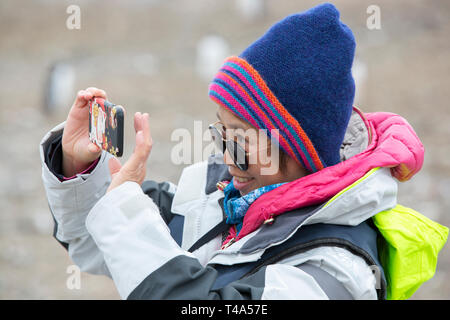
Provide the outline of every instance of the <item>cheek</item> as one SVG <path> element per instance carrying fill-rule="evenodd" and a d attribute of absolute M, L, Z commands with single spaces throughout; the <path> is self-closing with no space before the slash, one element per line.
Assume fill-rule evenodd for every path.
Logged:
<path fill-rule="evenodd" d="M 262 170 L 264 166 L 256 165 L 250 165 L 248 170 L 247 171 L 248 175 L 255 179 L 255 183 L 260 187 L 264 186 L 281 182 L 283 178 L 279 171 L 273 174 L 263 174 L 264 172 Z"/>
<path fill-rule="evenodd" d="M 263 159 L 258 157 L 258 158 L 255 164 L 250 164 L 248 171 L 254 178 L 259 180 L 270 181 L 279 179 L 282 174 L 280 168 L 278 159 L 274 159 L 271 157 L 262 154 Z"/>

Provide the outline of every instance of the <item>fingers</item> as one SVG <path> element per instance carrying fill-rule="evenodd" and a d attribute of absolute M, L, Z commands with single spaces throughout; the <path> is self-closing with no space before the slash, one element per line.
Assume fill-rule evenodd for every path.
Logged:
<path fill-rule="evenodd" d="M 136 112 L 135 114 L 134 121 L 134 125 L 136 133 L 139 131 L 144 130 L 144 125 L 147 125 L 147 129 L 149 127 L 148 125 L 148 121 L 149 117 L 148 113 L 141 114 L 141 112 Z"/>
<path fill-rule="evenodd" d="M 150 146 L 151 148 L 152 143 L 152 139 L 150 130 L 149 119 L 149 115 L 148 113 L 144 113 L 142 120 L 141 118 L 142 124 L 142 129 L 144 137 L 146 140 L 146 141 Z"/>
<path fill-rule="evenodd" d="M 135 131 L 136 133 L 141 130 L 142 126 L 141 121 L 142 114 L 140 112 L 136 112 L 134 116 L 134 125 Z"/>
<path fill-rule="evenodd" d="M 86 88 L 88 89 L 78 91 L 74 105 L 75 108 L 83 108 L 88 104 L 86 103 L 94 97 L 99 97 L 104 98 L 106 101 L 107 99 L 106 91 L 93 87 Z"/>
<path fill-rule="evenodd" d="M 136 143 L 134 151 L 130 158 L 129 162 L 129 166 L 135 168 L 145 166 L 147 160 L 152 148 L 152 141 L 150 133 L 149 124 L 149 115 L 146 113 L 142 114 L 138 111 L 135 115 L 134 122 L 136 134 Z"/>
<path fill-rule="evenodd" d="M 113 159 L 109 160 L 109 167 L 112 178 L 111 183 L 107 191 L 108 192 L 126 181 L 134 181 L 140 184 L 144 181 L 146 174 L 146 163 L 152 147 L 152 140 L 149 125 L 149 115 L 146 113 L 142 114 L 137 112 L 134 118 L 134 123 L 136 134 L 136 144 L 133 153 L 128 160 L 122 167 L 119 162 Z"/>
<path fill-rule="evenodd" d="M 140 112 L 137 112 L 134 119 L 136 135 L 136 146 L 139 146 L 142 150 L 143 152 L 148 153 L 149 153 L 152 145 L 152 141 L 150 132 L 149 121 L 149 117 L 148 113 L 141 114 Z"/>
<path fill-rule="evenodd" d="M 92 143 L 89 143 L 88 147 L 88 151 L 94 154 L 98 154 L 102 152 L 101 151 L 100 147 L 96 144 L 91 142 Z"/>
<path fill-rule="evenodd" d="M 109 160 L 108 165 L 111 176 L 113 176 L 119 172 L 121 168 L 122 167 L 120 161 L 116 158 L 114 157 Z"/>
<path fill-rule="evenodd" d="M 107 96 L 105 91 L 104 90 L 93 87 L 90 87 L 85 90 L 86 91 L 88 92 L 93 96 L 90 98 L 95 97 L 99 97 L 104 99 L 107 100 Z"/>
<path fill-rule="evenodd" d="M 77 108 L 84 108 L 88 101 L 92 98 L 92 94 L 89 92 L 85 90 L 81 90 L 79 91 L 78 92 L 74 103 L 74 107 Z"/>

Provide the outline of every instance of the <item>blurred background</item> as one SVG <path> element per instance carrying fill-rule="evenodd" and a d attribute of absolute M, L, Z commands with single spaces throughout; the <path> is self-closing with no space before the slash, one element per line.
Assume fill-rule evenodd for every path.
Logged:
<path fill-rule="evenodd" d="M 135 111 L 149 112 L 154 145 L 148 164 L 147 179 L 177 182 L 184 165 L 173 164 L 170 160 L 171 150 L 179 142 L 171 140 L 171 133 L 178 128 L 186 128 L 193 133 L 194 121 L 202 121 L 204 128 L 215 119 L 215 105 L 208 97 L 208 85 L 212 76 L 226 56 L 239 54 L 274 23 L 289 14 L 305 10 L 320 3 L 316 1 L 276 0 L 135 0 L 121 1 L 1 0 L 0 5 L 0 144 L 2 155 L 0 159 L 0 299 L 115 299 L 120 298 L 111 280 L 105 277 L 81 274 L 81 289 L 68 289 L 68 268 L 72 263 L 63 247 L 52 238 L 53 224 L 42 183 L 39 143 L 47 132 L 66 118 L 77 91 L 92 86 L 106 90 L 109 100 L 127 108 L 123 164 L 134 148 L 134 133 L 132 117 Z M 359 0 L 332 1 L 341 12 L 341 20 L 353 30 L 357 43 L 354 73 L 357 84 L 356 105 L 365 112 L 386 111 L 402 115 L 411 123 L 424 144 L 426 151 L 424 167 L 411 181 L 399 185 L 399 203 L 413 208 L 439 223 L 450 226 L 450 105 L 450 2 L 446 0 Z M 447 244 L 440 253 L 436 275 L 414 294 L 413 299 L 450 299 L 450 252 Z M 366 11 L 371 4 L 380 8 L 380 29 L 369 29 L 366 20 L 374 13 Z M 73 9 L 72 4 L 80 9 L 80 29 L 74 29 Z"/>

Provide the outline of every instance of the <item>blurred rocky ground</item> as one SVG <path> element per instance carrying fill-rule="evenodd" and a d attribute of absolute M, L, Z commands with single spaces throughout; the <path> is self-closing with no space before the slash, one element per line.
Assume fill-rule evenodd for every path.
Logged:
<path fill-rule="evenodd" d="M 179 127 L 193 131 L 195 120 L 202 121 L 204 130 L 215 117 L 215 107 L 207 95 L 210 69 L 222 55 L 238 54 L 275 22 L 289 14 L 307 9 L 319 3 L 315 1 L 272 0 L 262 1 L 175 0 L 167 1 L 148 0 L 110 1 L 4 0 L 0 2 L 0 149 L 3 155 L 0 159 L 0 299 L 115 299 L 120 297 L 109 278 L 82 274 L 80 289 L 67 289 L 68 267 L 72 264 L 65 251 L 51 236 L 53 225 L 41 180 L 41 166 L 39 156 L 39 143 L 45 133 L 65 119 L 77 90 L 92 86 L 106 89 L 110 101 L 124 105 L 127 110 L 124 161 L 128 158 L 134 147 L 134 130 L 131 116 L 137 111 L 149 112 L 154 145 L 148 165 L 148 179 L 177 181 L 183 168 L 170 162 L 171 149 L 178 143 L 171 140 L 171 133 Z M 450 124 L 450 80 L 450 2 L 445 0 L 349 1 L 333 1 L 341 13 L 341 19 L 353 30 L 357 43 L 358 78 L 356 103 L 364 112 L 383 111 L 398 113 L 408 119 L 424 143 L 426 154 L 423 170 L 410 181 L 399 185 L 399 202 L 416 210 L 446 226 L 450 226 Z M 450 253 L 448 244 L 441 252 L 436 275 L 419 289 L 413 299 L 450 299 Z M 58 83 L 61 93 L 51 112 L 47 112 L 49 69 L 62 66 Z M 67 7 L 74 4 L 81 9 L 81 29 L 72 31 L 66 27 Z M 378 5 L 381 11 L 381 30 L 369 30 L 366 25 L 368 5 Z"/>

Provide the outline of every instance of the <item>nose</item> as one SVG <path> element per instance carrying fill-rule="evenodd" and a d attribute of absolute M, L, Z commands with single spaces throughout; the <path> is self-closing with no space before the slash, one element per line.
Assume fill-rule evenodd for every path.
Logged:
<path fill-rule="evenodd" d="M 225 149 L 224 153 L 223 158 L 224 163 L 230 167 L 235 167 L 237 170 L 237 168 L 229 153 L 228 149 Z"/>

